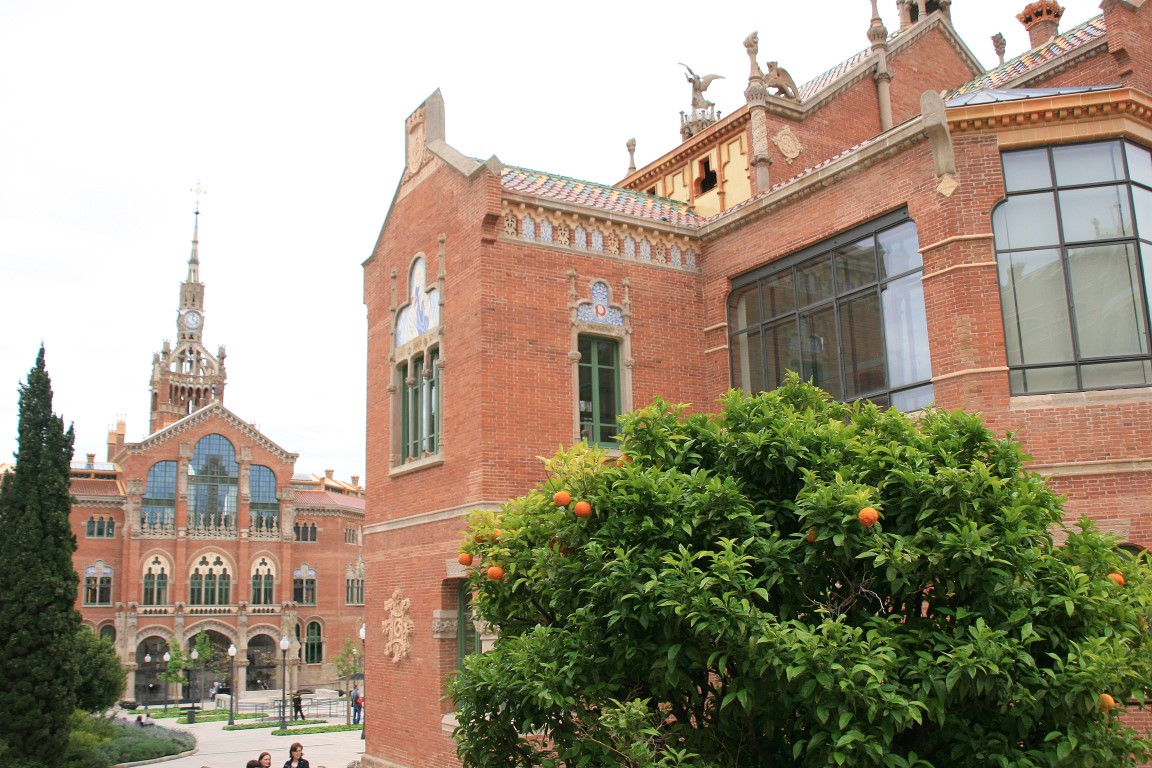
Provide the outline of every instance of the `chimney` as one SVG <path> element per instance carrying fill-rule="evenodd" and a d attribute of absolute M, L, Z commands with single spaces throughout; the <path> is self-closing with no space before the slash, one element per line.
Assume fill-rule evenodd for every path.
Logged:
<path fill-rule="evenodd" d="M 333 479 L 334 471 L 334 469 L 326 469 L 324 470 L 326 479 L 330 479 L 329 480 Z"/>
<path fill-rule="evenodd" d="M 1017 17 L 1025 27 L 1029 34 L 1031 48 L 1034 49 L 1045 44 L 1055 37 L 1059 31 L 1059 21 L 1065 9 L 1053 0 L 1037 0 L 1028 5 Z"/>
<path fill-rule="evenodd" d="M 357 487 L 359 487 L 359 483 L 360 477 L 358 476 L 351 476 L 351 484 Z"/>
<path fill-rule="evenodd" d="M 108 432 L 107 447 L 107 461 L 113 462 L 116 456 L 125 445 L 126 428 L 126 424 L 124 420 L 118 420 L 114 429 Z"/>
<path fill-rule="evenodd" d="M 1006 40 L 1002 34 L 998 32 L 992 37 L 992 41 L 994 48 L 999 60 L 999 64 L 1003 64 L 1005 60 L 1006 44 Z"/>
<path fill-rule="evenodd" d="M 86 453 L 86 469 L 94 469 L 94 465 L 96 453 Z"/>

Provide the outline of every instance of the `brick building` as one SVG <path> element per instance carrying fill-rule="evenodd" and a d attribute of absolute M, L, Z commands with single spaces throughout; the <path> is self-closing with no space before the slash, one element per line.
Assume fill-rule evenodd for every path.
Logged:
<path fill-rule="evenodd" d="M 72 525 L 79 545 L 73 559 L 81 580 L 77 606 L 86 625 L 112 640 L 129 673 L 124 698 L 145 702 L 207 695 L 213 682 L 228 682 L 228 646 L 236 645 L 236 690 L 281 689 L 286 659 L 288 688 L 340 687 L 333 659 L 351 639 L 358 646 L 364 599 L 362 536 L 365 501 L 358 477 L 347 483 L 333 478 L 332 469 L 321 476 L 295 473 L 296 454 L 287 451 L 222 405 L 226 380 L 224 347 L 213 356 L 203 345 L 204 287 L 199 278 L 198 239 L 194 233 L 187 280 L 181 285 L 175 346 L 165 341 L 161 352 L 153 356 L 149 433 L 140 443 L 126 442 L 123 420 L 109 433 L 107 461 L 97 463 L 95 453 L 71 465 Z M 198 660 L 187 689 L 177 692 L 157 677 L 165 670 L 164 654 L 177 644 L 186 651 L 198 633 L 206 631 L 216 650 L 215 663 Z M 291 641 L 286 658 L 279 649 L 282 636 Z"/>
<path fill-rule="evenodd" d="M 1152 233 L 1152 67 L 1143 52 L 1152 39 L 1152 9 L 1141 0 L 1103 0 L 1100 15 L 1060 31 L 1062 8 L 1050 0 L 1032 2 L 1019 14 L 1034 48 L 986 72 L 950 25 L 965 0 L 898 0 L 900 29 L 887 30 L 873 7 L 867 48 L 804 85 L 758 58 L 758 38 L 749 35 L 746 102 L 719 120 L 697 80 L 691 109 L 682 114 L 682 143 L 612 186 L 465 157 L 445 142 L 445 106 L 437 91 L 406 122 L 406 168 L 364 274 L 369 335 L 367 460 L 373 479 L 365 531 L 371 603 L 368 607 L 368 750 L 363 764 L 377 768 L 455 765 L 452 705 L 441 693 L 461 654 L 483 645 L 484 633 L 470 621 L 456 554 L 467 511 L 494 507 L 543 479 L 537 457 L 582 439 L 611 447 L 616 415 L 656 396 L 706 409 L 728 388 L 772 389 L 791 368 L 841 399 L 867 398 L 910 411 L 931 404 L 980 412 L 998 432 L 1014 432 L 1066 502 L 1067 516 L 1090 515 L 1135 548 L 1152 545 L 1152 516 L 1147 513 L 1152 460 L 1145 437 L 1152 426 L 1152 348 L 1149 337 L 1148 251 Z"/>

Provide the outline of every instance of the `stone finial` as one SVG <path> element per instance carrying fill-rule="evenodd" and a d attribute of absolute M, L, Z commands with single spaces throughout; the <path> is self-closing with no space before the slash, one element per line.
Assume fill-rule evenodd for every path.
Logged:
<path fill-rule="evenodd" d="M 994 49 L 998 57 L 999 64 L 1003 64 L 1005 60 L 1006 44 L 1006 40 L 1002 34 L 998 32 L 991 37 Z"/>
<path fill-rule="evenodd" d="M 1038 0 L 1029 3 L 1017 17 L 1029 33 L 1031 47 L 1035 48 L 1045 44 L 1056 36 L 1059 31 L 1059 21 L 1063 14 L 1065 9 L 1053 0 Z"/>
<path fill-rule="evenodd" d="M 636 147 L 636 142 L 635 138 L 631 138 L 625 143 L 629 154 L 629 161 L 628 174 L 630 175 L 636 171 L 636 167 L 634 155 Z"/>
<path fill-rule="evenodd" d="M 871 0 L 872 6 L 872 16 L 870 25 L 867 32 L 867 36 L 871 44 L 873 50 L 885 44 L 888 36 L 888 31 L 883 22 L 879 14 L 877 6 L 877 0 Z"/>
<path fill-rule="evenodd" d="M 758 31 L 754 31 L 746 37 L 743 43 L 750 60 L 750 70 L 749 81 L 763 77 L 763 73 L 757 61 L 759 40 L 758 35 Z"/>

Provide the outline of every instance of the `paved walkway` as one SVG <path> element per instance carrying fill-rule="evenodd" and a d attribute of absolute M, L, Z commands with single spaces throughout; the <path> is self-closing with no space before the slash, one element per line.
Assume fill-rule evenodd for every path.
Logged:
<path fill-rule="evenodd" d="M 287 736 L 271 736 L 272 728 L 225 731 L 226 720 L 215 722 L 200 722 L 190 725 L 174 725 L 175 720 L 159 719 L 158 725 L 191 732 L 197 738 L 197 750 L 194 754 L 148 763 L 169 768 L 244 768 L 248 760 L 255 759 L 262 750 L 272 753 L 272 768 L 280 768 L 288 758 L 288 747 L 298 740 L 304 747 L 304 756 L 314 768 L 346 768 L 350 762 L 360 759 L 365 749 L 365 744 L 360 731 L 302 734 Z M 327 718 L 332 725 L 346 722 L 343 717 Z"/>

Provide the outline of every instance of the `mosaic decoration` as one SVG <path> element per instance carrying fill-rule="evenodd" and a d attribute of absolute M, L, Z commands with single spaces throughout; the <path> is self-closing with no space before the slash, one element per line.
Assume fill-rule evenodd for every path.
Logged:
<path fill-rule="evenodd" d="M 551 221 L 546 218 L 541 220 L 540 225 L 540 231 L 539 240 L 542 242 L 553 242 L 553 229 Z"/>
<path fill-rule="evenodd" d="M 581 322 L 601 324 L 622 327 L 624 322 L 622 313 L 620 309 L 609 305 L 609 287 L 605 282 L 597 281 L 591 285 L 591 302 L 583 301 L 578 305 L 576 319 Z"/>
<path fill-rule="evenodd" d="M 592 236 L 592 250 L 601 253 L 604 251 L 604 240 L 603 233 L 598 230 L 594 230 Z"/>
<path fill-rule="evenodd" d="M 411 647 L 411 638 L 415 625 L 410 613 L 411 605 L 411 599 L 402 597 L 401 591 L 397 588 L 390 599 L 384 606 L 385 611 L 389 614 L 387 618 L 381 621 L 381 628 L 384 638 L 384 655 L 397 664 L 409 655 Z"/>
<path fill-rule="evenodd" d="M 640 259 L 646 261 L 652 261 L 651 245 L 649 241 L 645 238 L 640 241 Z"/>
<path fill-rule="evenodd" d="M 395 336 L 397 348 L 402 346 L 439 325 L 439 291 L 436 287 L 426 288 L 426 266 L 423 258 L 417 258 L 411 269 L 408 284 L 408 303 L 398 312 Z"/>
<path fill-rule="evenodd" d="M 626 258 L 635 258 L 636 254 L 635 241 L 630 235 L 624 238 L 624 254 Z"/>
<path fill-rule="evenodd" d="M 585 229 L 581 226 L 577 226 L 574 231 L 574 246 L 581 249 L 587 249 L 587 234 Z"/>
<path fill-rule="evenodd" d="M 521 236 L 526 239 L 533 240 L 535 239 L 535 220 L 530 216 L 526 215 L 522 217 L 521 224 Z"/>

